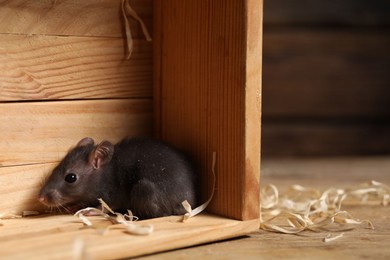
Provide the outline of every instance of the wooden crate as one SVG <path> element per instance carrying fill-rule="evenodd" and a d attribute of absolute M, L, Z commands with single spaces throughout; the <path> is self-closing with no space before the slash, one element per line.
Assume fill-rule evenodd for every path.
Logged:
<path fill-rule="evenodd" d="M 147 220 L 155 224 L 155 232 L 148 237 L 134 237 L 115 230 L 104 237 L 84 228 L 72 216 L 56 216 L 3 220 L 0 229 L 0 256 L 62 258 L 71 255 L 72 243 L 79 238 L 86 239 L 86 253 L 94 258 L 121 258 L 145 254 L 233 237 L 258 229 L 259 219 L 261 79 L 262 1 L 256 0 L 129 0 L 153 35 L 153 43 L 146 41 L 138 24 L 130 19 L 135 44 L 131 59 L 127 60 L 119 0 L 78 1 L 74 0 L 15 0 L 0 2 L 0 195 L 0 212 L 12 210 L 17 213 L 27 210 L 44 210 L 36 200 L 41 180 L 79 139 L 88 135 L 98 140 L 107 139 L 115 142 L 126 136 L 154 136 L 185 150 L 199 165 L 203 201 L 210 196 L 213 182 L 212 167 L 212 153 L 216 152 L 216 187 L 214 197 L 205 214 L 181 224 L 177 217 Z"/>

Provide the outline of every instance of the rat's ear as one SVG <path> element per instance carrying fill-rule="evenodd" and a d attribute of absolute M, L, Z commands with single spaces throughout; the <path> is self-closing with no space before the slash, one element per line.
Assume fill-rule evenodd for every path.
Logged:
<path fill-rule="evenodd" d="M 84 137 L 86 138 L 81 139 L 76 146 L 78 147 L 81 146 L 94 145 L 94 141 L 93 139 L 89 137 Z"/>
<path fill-rule="evenodd" d="M 114 151 L 114 146 L 108 141 L 104 141 L 97 145 L 91 153 L 89 159 L 90 164 L 91 164 L 94 169 L 98 169 L 102 166 L 108 163 L 112 158 Z"/>

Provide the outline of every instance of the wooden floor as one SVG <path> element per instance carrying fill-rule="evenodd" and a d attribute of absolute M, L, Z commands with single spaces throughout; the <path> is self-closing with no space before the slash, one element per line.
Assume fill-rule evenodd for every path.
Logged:
<path fill-rule="evenodd" d="M 289 235 L 266 232 L 261 230 L 246 236 L 226 241 L 178 250 L 137 258 L 141 260 L 165 259 L 287 259 L 390 259 L 390 207 L 370 205 L 350 205 L 342 208 L 349 211 L 354 217 L 361 219 L 368 219 L 373 222 L 375 230 L 367 229 L 362 226 L 346 232 L 342 238 L 325 244 L 322 240 L 328 233 L 305 232 L 299 235 Z M 282 191 L 294 183 L 324 190 L 331 187 L 344 188 L 354 184 L 374 180 L 390 184 L 390 157 L 365 157 L 363 158 L 333 158 L 286 160 L 263 160 L 261 181 L 263 186 L 270 183 L 274 184 Z"/>
<path fill-rule="evenodd" d="M 390 259 L 390 206 L 354 204 L 343 205 L 342 209 L 349 211 L 356 218 L 370 220 L 376 229 L 369 229 L 362 225 L 353 230 L 345 231 L 344 236 L 334 241 L 325 243 L 321 240 L 330 232 L 305 232 L 298 235 L 289 235 L 267 232 L 261 230 L 245 235 L 259 226 L 259 220 L 243 222 L 204 214 L 182 224 L 179 216 L 168 217 L 143 221 L 138 224 L 152 224 L 156 229 L 150 236 L 128 236 L 121 226 L 113 227 L 104 235 L 99 234 L 98 230 L 86 229 L 77 217 L 69 215 L 38 216 L 19 219 L 0 220 L 0 259 L 119 259 L 156 252 L 165 252 L 136 258 L 141 260 L 158 259 L 303 259 Z M 375 180 L 386 184 L 390 184 L 390 157 L 357 158 L 281 160 L 263 160 L 261 182 L 263 187 L 268 184 L 275 184 L 281 193 L 294 183 L 317 189 L 325 190 L 331 187 L 342 188 L 368 181 Z M 241 236 L 234 239 L 176 250 L 166 251 L 176 248 L 229 238 L 233 236 Z M 96 224 L 108 222 L 96 219 Z M 81 251 L 74 250 L 81 247 Z"/>

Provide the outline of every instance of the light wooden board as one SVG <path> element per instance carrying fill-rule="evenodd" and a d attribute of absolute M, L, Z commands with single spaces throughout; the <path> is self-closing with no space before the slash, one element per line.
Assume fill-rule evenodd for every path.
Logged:
<path fill-rule="evenodd" d="M 124 37 L 124 26 L 120 6 L 122 0 L 85 0 L 81 1 L 75 0 L 14 0 L 10 1 L 4 0 L 0 0 L 0 33 L 23 34 L 56 35 L 73 36 L 87 36 Z M 152 33 L 153 0 L 130 0 L 131 5 L 141 18 Z M 138 23 L 134 19 L 130 18 L 130 25 L 133 37 L 144 39 L 144 36 Z"/>
<path fill-rule="evenodd" d="M 37 201 L 39 190 L 44 179 L 52 170 L 55 167 L 56 163 L 49 163 L 45 164 L 7 167 L 0 167 L 0 194 L 1 198 L 0 205 L 0 212 L 10 211 L 16 214 L 22 214 L 23 211 L 38 211 L 42 213 L 46 211 L 45 207 Z"/>
<path fill-rule="evenodd" d="M 270 183 L 276 183 L 282 191 L 294 184 L 300 184 L 304 186 L 309 186 L 323 190 L 331 187 L 342 188 L 373 180 L 389 184 L 390 182 L 390 176 L 389 172 L 390 166 L 390 155 L 383 155 L 381 156 L 347 156 L 317 157 L 276 158 L 265 159 L 262 165 L 263 175 L 263 181 L 262 185 L 266 185 Z"/>
<path fill-rule="evenodd" d="M 262 80 L 262 66 L 263 16 L 263 2 L 256 0 L 250 0 L 246 2 L 247 18 L 245 27 L 246 29 L 246 63 L 245 110 L 245 152 L 244 150 L 245 157 L 244 170 L 242 184 L 242 220 L 250 219 L 260 214 L 260 210 L 258 206 L 260 202 L 259 186 L 260 182 L 260 166 L 261 142 L 261 118 L 262 96 L 261 82 Z"/>
<path fill-rule="evenodd" d="M 259 211 L 258 202 L 260 146 L 261 64 L 261 31 L 262 1 L 238 1 L 234 0 L 198 1 L 163 0 L 158 4 L 163 13 L 159 17 L 161 21 L 155 31 L 161 32 L 157 48 L 160 65 L 155 67 L 162 69 L 157 74 L 158 80 L 155 93 L 159 94 L 156 111 L 158 131 L 162 138 L 188 151 L 198 164 L 202 173 L 203 198 L 208 198 L 213 183 L 212 164 L 212 153 L 216 151 L 216 185 L 215 196 L 209 208 L 211 212 L 238 219 L 249 219 L 258 217 Z"/>
<path fill-rule="evenodd" d="M 177 216 L 162 218 L 139 222 L 139 224 L 151 223 L 154 227 L 154 232 L 148 236 L 137 236 L 126 234 L 119 228 L 111 229 L 106 235 L 100 235 L 96 230 L 88 229 L 82 229 L 82 225 L 76 217 L 70 216 L 39 217 L 1 221 L 4 225 L 0 227 L 0 259 L 70 259 L 74 258 L 75 241 L 80 240 L 85 244 L 85 252 L 84 256 L 93 259 L 117 259 L 152 253 L 214 241 L 244 234 L 257 229 L 259 224 L 258 220 L 254 220 L 245 222 L 207 215 L 200 215 L 184 223 L 180 222 L 181 217 Z"/>
<path fill-rule="evenodd" d="M 142 135 L 149 135 L 152 131 L 152 99 L 119 99 L 114 100 L 69 101 L 49 102 L 15 103 L 0 103 L 0 131 L 1 135 L 0 146 L 0 166 L 7 166 L 25 164 L 32 164 L 58 161 L 63 157 L 70 147 L 76 144 L 83 137 L 90 136 L 99 141 L 106 139 L 115 142 L 127 136 Z"/>
<path fill-rule="evenodd" d="M 152 96 L 152 73 L 153 68 L 152 61 L 152 44 L 142 40 L 136 41 L 133 54 L 130 60 L 125 60 L 124 39 L 87 37 L 68 37 L 33 35 L 0 35 L 0 101 L 33 100 L 58 99 L 110 98 L 139 97 Z"/>
<path fill-rule="evenodd" d="M 372 221 L 375 227 L 374 231 L 361 226 L 353 230 L 346 230 L 343 237 L 332 242 L 325 243 L 321 240 L 329 233 L 333 236 L 340 234 L 337 232 L 305 232 L 300 235 L 290 235 L 267 232 L 260 230 L 240 238 L 215 243 L 136 258 L 140 260 L 201 259 L 219 260 L 228 259 L 317 259 L 384 259 L 389 259 L 390 253 L 390 208 L 377 205 L 355 205 L 342 206 L 355 217 L 361 219 L 368 219 Z M 376 157 L 366 157 L 337 157 L 333 158 L 323 157 L 313 159 L 305 157 L 281 160 L 276 158 L 272 160 L 264 159 L 262 165 L 262 177 L 261 181 L 263 186 L 272 183 L 278 187 L 280 194 L 288 190 L 291 185 L 298 184 L 311 188 L 319 189 L 323 191 L 331 187 L 344 188 L 374 179 L 389 185 L 390 181 L 389 171 L 390 167 L 390 156 Z"/>

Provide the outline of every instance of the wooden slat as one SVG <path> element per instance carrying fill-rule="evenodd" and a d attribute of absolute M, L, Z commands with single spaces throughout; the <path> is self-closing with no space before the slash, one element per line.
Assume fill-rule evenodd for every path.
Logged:
<path fill-rule="evenodd" d="M 81 1 L 75 0 L 14 0 L 10 1 L 6 0 L 0 0 L 0 33 L 25 34 L 55 35 L 76 36 L 94 36 L 117 37 L 124 37 L 124 28 L 122 16 L 120 9 L 121 0 L 85 0 Z M 152 27 L 153 5 L 153 0 L 131 0 L 130 2 L 133 8 L 143 20 L 151 33 Z M 140 25 L 133 19 L 129 19 L 133 37 L 144 39 Z"/>
<path fill-rule="evenodd" d="M 294 25 L 354 25 L 358 26 L 377 25 L 390 25 L 390 18 L 389 14 L 390 6 L 390 2 L 386 0 L 373 0 L 369 1 L 363 0 L 345 0 L 341 1 L 337 0 L 302 0 L 298 1 L 284 0 L 265 1 L 265 15 L 264 17 L 265 25 L 285 25 L 289 26 Z"/>
<path fill-rule="evenodd" d="M 1 135 L 0 146 L 0 166 L 41 163 L 57 161 L 61 159 L 71 146 L 75 145 L 80 139 L 86 136 L 91 136 L 100 141 L 106 139 L 114 142 L 126 136 L 152 134 L 152 121 L 151 117 L 152 103 L 151 99 L 137 100 L 117 100 L 75 101 L 18 103 L 6 103 L 0 104 L 0 131 Z"/>
<path fill-rule="evenodd" d="M 241 194 L 242 198 L 242 219 L 251 219 L 260 216 L 260 209 L 258 205 L 260 204 L 260 159 L 261 137 L 261 95 L 262 63 L 262 46 L 263 32 L 262 28 L 263 20 L 263 2 L 258 0 L 250 0 L 246 2 L 247 15 L 246 16 L 246 65 L 245 108 L 245 157 L 244 169 Z"/>
<path fill-rule="evenodd" d="M 123 39 L 83 37 L 75 37 L 7 35 L 0 35 L 0 101 L 29 100 L 58 99 L 107 98 L 139 97 L 151 96 L 152 88 L 152 51 L 151 44 L 144 41 L 136 41 L 134 51 L 130 60 L 125 60 L 125 52 Z"/>
<path fill-rule="evenodd" d="M 260 121 L 260 77 L 261 59 L 258 58 L 261 54 L 261 1 L 240 1 L 234 0 L 198 1 L 164 0 L 159 3 L 163 11 L 160 31 L 162 35 L 161 52 L 161 82 L 156 84 L 160 89 L 161 101 L 156 111 L 161 117 L 161 135 L 163 139 L 187 150 L 198 163 L 202 174 L 202 190 L 204 199 L 208 197 L 212 188 L 212 153 L 216 151 L 217 161 L 216 167 L 217 183 L 214 199 L 208 211 L 237 219 L 258 217 L 258 183 L 260 151 L 259 142 L 260 124 L 249 123 L 252 118 L 256 121 Z"/>
<path fill-rule="evenodd" d="M 363 155 L 386 154 L 390 154 L 390 122 L 357 122 L 353 123 L 343 122 L 334 123 L 326 121 L 319 122 L 319 121 L 313 123 L 309 120 L 300 121 L 288 120 L 285 121 L 281 119 L 279 122 L 275 121 L 264 121 L 262 131 L 262 141 L 263 139 L 262 153 L 264 157 L 275 156 L 331 156 L 354 155 Z"/>
<path fill-rule="evenodd" d="M 49 217 L 40 219 L 32 218 L 13 220 L 3 220 L 4 225 L 0 234 L 0 250 L 2 258 L 11 259 L 75 259 L 75 240 L 81 240 L 85 245 L 85 257 L 93 259 L 114 259 L 125 258 L 199 244 L 241 235 L 257 229 L 259 225 L 259 220 L 245 221 L 239 221 L 206 215 L 200 215 L 184 223 L 180 222 L 181 217 L 169 217 L 139 222 L 139 224 L 152 223 L 155 231 L 149 236 L 135 236 L 124 233 L 122 229 L 111 229 L 106 235 L 100 235 L 93 229 L 81 229 L 82 225 L 78 222 L 76 217 L 70 216 Z M 35 226 L 42 227 L 39 231 Z M 25 228 L 18 228 L 18 225 Z"/>
<path fill-rule="evenodd" d="M 264 36 L 264 62 L 263 79 L 264 83 L 263 94 L 264 100 L 263 107 L 264 117 L 273 117 L 277 116 L 290 117 L 389 117 L 390 91 L 389 85 L 390 81 L 390 34 L 385 30 L 352 30 L 348 31 L 342 30 L 309 30 L 268 30 Z"/>
<path fill-rule="evenodd" d="M 0 167 L 0 195 L 2 199 L 0 202 L 0 212 L 4 212 L 8 211 L 17 214 L 22 214 L 23 211 L 38 211 L 42 213 L 46 210 L 45 209 L 42 204 L 38 202 L 37 198 L 40 187 L 43 180 L 52 170 L 55 167 L 56 163 L 50 163 L 46 164 L 8 167 Z"/>

